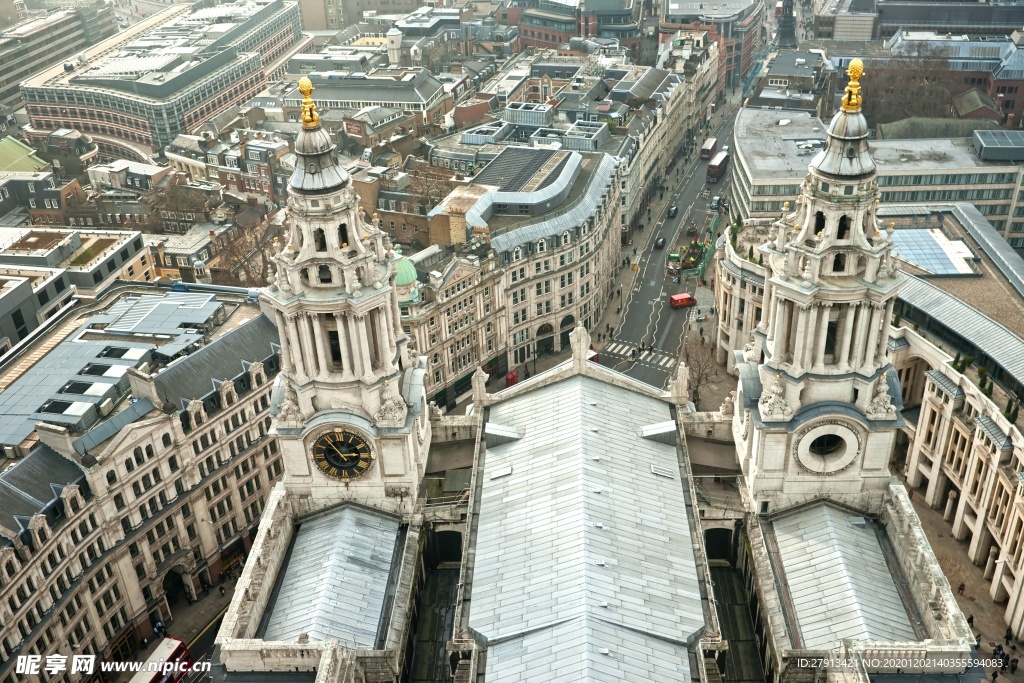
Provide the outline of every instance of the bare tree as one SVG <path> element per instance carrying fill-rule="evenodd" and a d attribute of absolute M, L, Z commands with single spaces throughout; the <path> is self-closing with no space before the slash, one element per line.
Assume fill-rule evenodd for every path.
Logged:
<path fill-rule="evenodd" d="M 429 169 L 410 170 L 409 194 L 416 199 L 424 206 L 426 212 L 438 205 L 452 190 L 452 183 L 448 174 L 439 173 Z"/>
<path fill-rule="evenodd" d="M 948 59 L 939 48 L 915 41 L 905 45 L 904 51 L 883 62 L 872 63 L 868 79 L 863 82 L 865 95 L 864 106 L 865 114 L 873 124 L 887 123 L 912 117 L 933 117 L 952 118 L 952 98 L 968 89 L 962 76 L 951 70 Z"/>
<path fill-rule="evenodd" d="M 272 245 L 275 229 L 269 218 L 266 217 L 252 225 L 237 226 L 232 230 L 219 236 L 217 240 L 216 263 L 208 270 L 214 284 L 254 287 L 261 287 L 267 283 L 271 267 Z"/>
<path fill-rule="evenodd" d="M 144 223 L 140 228 L 143 232 L 158 233 L 165 233 L 165 222 L 201 222 L 205 220 L 207 212 L 217 200 L 209 198 L 199 188 L 186 186 L 183 180 L 179 182 L 171 182 L 164 188 L 154 193 L 148 198 L 149 209 Z M 191 219 L 185 218 L 191 214 Z"/>
<path fill-rule="evenodd" d="M 682 352 L 682 359 L 689 371 L 689 387 L 694 404 L 699 405 L 701 389 L 714 387 L 718 366 L 715 357 L 714 346 L 703 336 L 694 335 L 687 338 L 684 344 Z"/>

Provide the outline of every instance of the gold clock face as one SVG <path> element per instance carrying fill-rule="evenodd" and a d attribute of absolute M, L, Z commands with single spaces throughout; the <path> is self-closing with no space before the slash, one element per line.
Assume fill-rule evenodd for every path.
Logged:
<path fill-rule="evenodd" d="M 312 456 L 317 467 L 327 475 L 345 481 L 356 479 L 366 473 L 372 466 L 374 459 L 373 451 L 365 439 L 359 435 L 340 428 L 336 428 L 321 434 L 312 444 Z"/>

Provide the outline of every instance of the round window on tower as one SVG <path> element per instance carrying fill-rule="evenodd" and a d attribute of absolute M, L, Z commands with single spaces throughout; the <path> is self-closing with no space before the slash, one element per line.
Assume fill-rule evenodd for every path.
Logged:
<path fill-rule="evenodd" d="M 856 155 L 856 151 L 855 150 L 852 146 L 847 148 L 846 155 L 847 157 L 852 160 Z"/>
<path fill-rule="evenodd" d="M 794 453 L 800 465 L 806 470 L 819 475 L 831 474 L 841 471 L 855 462 L 862 446 L 862 440 L 855 428 L 836 420 L 806 428 L 799 433 L 794 444 Z"/>
<path fill-rule="evenodd" d="M 809 450 L 812 454 L 820 456 L 827 456 L 836 454 L 845 447 L 845 441 L 839 436 L 835 434 L 824 434 L 814 439 L 809 445 Z"/>

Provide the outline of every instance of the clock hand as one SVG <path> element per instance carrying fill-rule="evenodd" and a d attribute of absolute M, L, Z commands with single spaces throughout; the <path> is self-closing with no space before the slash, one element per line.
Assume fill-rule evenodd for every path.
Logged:
<path fill-rule="evenodd" d="M 349 456 L 343 453 L 335 446 L 333 442 L 329 442 L 331 446 L 340 457 L 342 461 L 346 461 L 351 458 Z"/>

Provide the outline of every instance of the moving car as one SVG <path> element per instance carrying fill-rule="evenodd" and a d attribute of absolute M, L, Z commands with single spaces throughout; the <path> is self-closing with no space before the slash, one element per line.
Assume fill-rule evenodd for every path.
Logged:
<path fill-rule="evenodd" d="M 721 203 L 721 196 L 713 196 L 710 207 L 711 211 L 716 211 L 720 209 Z"/>
<path fill-rule="evenodd" d="M 654 247 L 656 249 L 663 249 L 666 244 L 666 239 L 663 237 L 661 237 L 656 240 Z"/>
<path fill-rule="evenodd" d="M 678 213 L 678 207 L 676 206 L 670 206 L 668 212 L 668 217 L 675 217 Z"/>
<path fill-rule="evenodd" d="M 693 306 L 696 304 L 696 300 L 692 294 L 683 292 L 685 293 L 672 295 L 670 298 L 670 304 L 672 308 L 680 308 Z"/>

